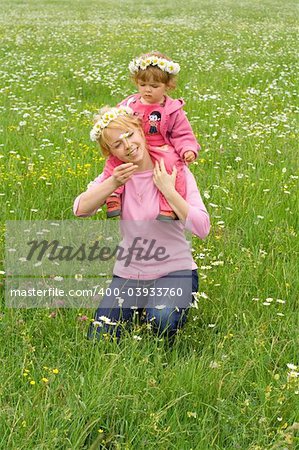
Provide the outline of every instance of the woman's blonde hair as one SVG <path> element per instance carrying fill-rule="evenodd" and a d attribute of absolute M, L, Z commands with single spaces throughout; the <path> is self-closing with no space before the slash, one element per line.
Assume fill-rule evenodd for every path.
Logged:
<path fill-rule="evenodd" d="M 110 146 L 109 134 L 109 130 L 114 129 L 119 129 L 125 132 L 133 128 L 137 129 L 145 140 L 144 132 L 143 132 L 141 120 L 137 116 L 129 114 L 130 115 L 121 115 L 114 119 L 110 121 L 107 127 L 104 128 L 100 136 L 97 141 L 101 149 L 102 153 L 104 157 L 109 157 L 111 153 Z M 112 108 L 108 106 L 104 106 L 94 118 L 94 124 L 100 120 L 105 113 Z"/>
<path fill-rule="evenodd" d="M 138 84 L 138 81 L 145 82 L 152 82 L 163 83 L 170 89 L 175 89 L 176 86 L 177 76 L 162 70 L 157 66 L 150 66 L 145 69 L 139 69 L 137 73 L 132 74 L 131 78 L 135 84 Z M 138 58 L 144 58 L 154 56 L 165 59 L 168 61 L 172 60 L 166 55 L 156 51 L 152 52 L 143 54 Z"/>

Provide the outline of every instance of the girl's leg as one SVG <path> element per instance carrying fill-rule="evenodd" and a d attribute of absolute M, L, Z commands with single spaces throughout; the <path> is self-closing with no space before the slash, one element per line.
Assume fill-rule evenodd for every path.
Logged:
<path fill-rule="evenodd" d="M 107 217 L 110 218 L 115 217 L 120 215 L 121 211 L 121 195 L 124 189 L 124 186 L 121 186 L 112 193 L 106 200 L 107 212 Z M 106 161 L 103 172 L 103 179 L 109 178 L 113 173 L 114 168 L 123 163 L 115 157 L 111 155 Z"/>
<path fill-rule="evenodd" d="M 182 164 L 178 164 L 176 165 L 177 173 L 175 185 L 175 188 L 178 193 L 185 199 L 186 199 L 186 178 L 184 170 L 184 166 Z"/>
<path fill-rule="evenodd" d="M 166 144 L 161 146 L 157 146 L 149 145 L 148 147 L 150 155 L 154 163 L 156 162 L 160 162 L 161 158 L 165 159 L 164 160 L 165 167 L 168 173 L 171 174 L 173 166 L 177 164 L 176 163 L 178 156 L 176 153 L 174 148 Z M 159 192 L 159 207 L 160 213 L 156 218 L 163 221 L 172 220 L 177 218 L 175 214 L 167 201 L 163 195 Z"/>
<path fill-rule="evenodd" d="M 184 198 L 186 198 L 186 180 L 184 170 L 182 164 L 177 164 L 176 166 L 177 170 L 177 174 L 176 178 L 175 187 L 176 191 Z M 171 207 L 165 198 L 162 193 L 159 193 L 159 199 L 160 213 L 158 217 L 161 220 L 163 220 L 163 217 L 159 217 L 164 215 L 167 216 L 171 214 L 168 213 L 172 213 L 171 218 L 173 214 L 175 216 L 172 218 L 176 218 L 174 213 Z M 172 170 L 167 170 L 168 173 L 172 173 Z"/>

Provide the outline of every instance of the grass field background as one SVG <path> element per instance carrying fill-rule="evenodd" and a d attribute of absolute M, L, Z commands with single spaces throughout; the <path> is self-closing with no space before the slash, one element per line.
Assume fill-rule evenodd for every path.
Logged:
<path fill-rule="evenodd" d="M 165 341 L 138 327 L 124 337 L 120 344 L 105 342 L 94 345 L 85 338 L 93 310 L 52 309 L 15 310 L 6 308 L 3 294 L 0 318 L 0 449 L 123 449 L 236 450 L 292 449 L 298 447 L 298 281 L 297 224 L 298 202 L 298 138 L 296 134 L 296 96 L 298 11 L 295 1 L 151 1 L 16 1 L 0 1 L 0 86 L 1 250 L 4 246 L 5 220 L 72 219 L 72 201 L 103 168 L 103 159 L 89 138 L 92 115 L 104 104 L 113 105 L 135 90 L 128 77 L 127 65 L 133 57 L 152 49 L 166 53 L 181 65 L 178 87 L 172 96 L 185 98 L 188 117 L 203 148 L 198 159 L 191 167 L 211 216 L 212 234 L 204 241 L 193 239 L 194 257 L 199 266 L 200 288 L 198 307 L 192 310 L 187 325 L 171 349 Z M 0 282 L 3 288 L 6 275 L 2 269 Z M 94 219 L 105 218 L 105 212 L 101 210 Z"/>

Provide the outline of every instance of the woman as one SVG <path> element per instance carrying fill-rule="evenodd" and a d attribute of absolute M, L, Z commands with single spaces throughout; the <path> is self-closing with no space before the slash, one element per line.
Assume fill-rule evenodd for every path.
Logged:
<path fill-rule="evenodd" d="M 95 315 L 95 320 L 89 331 L 89 337 L 96 336 L 100 337 L 102 333 L 114 333 L 119 338 L 121 329 L 118 325 L 122 321 L 131 322 L 135 311 L 139 313 L 143 312 L 145 320 L 160 334 L 164 333 L 172 337 L 185 322 L 188 309 L 192 300 L 192 292 L 198 291 L 198 277 L 195 263 L 192 258 L 189 246 L 184 235 L 184 228 L 203 239 L 208 235 L 210 227 L 209 217 L 201 198 L 193 174 L 185 167 L 187 188 L 186 201 L 175 189 L 176 169 L 170 174 L 166 171 L 163 160 L 153 162 L 148 152 L 140 121 L 128 107 L 104 109 L 97 118 L 90 137 L 98 142 L 106 156 L 111 154 L 122 162 L 114 171 L 111 177 L 104 179 L 101 175 L 90 185 L 88 189 L 76 198 L 74 205 L 74 215 L 79 216 L 92 216 L 111 194 L 120 186 L 125 185 L 122 201 L 123 206 L 121 226 L 123 237 L 122 245 L 130 254 L 131 260 L 128 268 L 124 259 L 119 258 L 114 267 L 110 292 L 121 292 L 121 296 L 105 295 Z M 175 221 L 164 223 L 155 220 L 159 213 L 159 191 L 163 194 L 180 221 Z M 155 247 L 150 258 L 140 258 L 146 251 L 150 235 Z M 136 248 L 136 238 L 139 244 Z"/>

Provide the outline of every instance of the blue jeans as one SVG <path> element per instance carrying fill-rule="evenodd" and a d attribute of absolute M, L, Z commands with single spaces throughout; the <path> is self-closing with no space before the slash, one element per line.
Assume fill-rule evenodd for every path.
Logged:
<path fill-rule="evenodd" d="M 184 270 L 170 273 L 166 276 L 152 280 L 134 280 L 121 278 L 114 275 L 110 287 L 109 291 L 112 295 L 105 295 L 100 305 L 95 314 L 94 321 L 90 326 L 87 334 L 88 339 L 100 339 L 104 333 L 113 336 L 120 338 L 122 328 L 120 325 L 122 322 L 131 324 L 137 311 L 141 323 L 150 323 L 153 330 L 160 335 L 164 334 L 170 337 L 174 336 L 178 329 L 182 327 L 186 321 L 189 308 L 193 300 L 193 293 L 198 291 L 198 275 L 197 270 Z"/>

